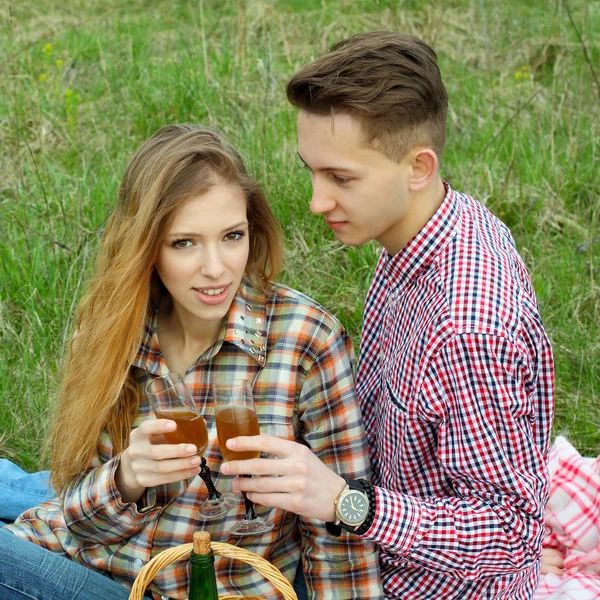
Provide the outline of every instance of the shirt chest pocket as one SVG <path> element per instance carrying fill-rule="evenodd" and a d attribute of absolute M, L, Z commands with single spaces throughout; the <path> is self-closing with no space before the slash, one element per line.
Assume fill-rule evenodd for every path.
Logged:
<path fill-rule="evenodd" d="M 383 431 L 381 445 L 386 449 L 383 461 L 389 468 L 388 478 L 392 488 L 410 494 L 419 495 L 418 482 L 422 482 L 427 472 L 437 464 L 436 454 L 437 442 L 437 424 L 419 410 L 419 405 L 415 397 L 407 393 L 401 394 L 387 380 L 384 384 L 382 408 L 381 430 Z"/>
<path fill-rule="evenodd" d="M 257 410 L 257 414 L 260 432 L 288 440 L 294 440 L 295 438 L 292 415 L 284 414 L 270 413 Z"/>

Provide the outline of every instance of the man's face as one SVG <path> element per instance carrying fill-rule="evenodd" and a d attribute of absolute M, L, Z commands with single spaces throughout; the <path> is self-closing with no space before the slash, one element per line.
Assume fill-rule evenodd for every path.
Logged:
<path fill-rule="evenodd" d="M 298 117 L 298 154 L 311 173 L 313 193 L 309 209 L 315 214 L 322 214 L 338 240 L 347 245 L 357 246 L 374 239 L 383 245 L 391 254 L 395 254 L 404 244 L 402 236 L 409 204 L 410 154 L 399 163 L 393 161 L 369 146 L 360 121 L 350 115 L 322 116 L 300 111 Z"/>

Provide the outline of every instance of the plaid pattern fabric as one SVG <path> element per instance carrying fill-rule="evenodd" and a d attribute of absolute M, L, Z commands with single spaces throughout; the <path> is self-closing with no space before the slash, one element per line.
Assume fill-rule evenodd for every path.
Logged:
<path fill-rule="evenodd" d="M 548 484 L 546 464 L 553 413 L 553 363 L 551 349 L 540 319 L 532 286 L 507 228 L 483 206 L 470 197 L 452 191 L 446 183 L 446 198 L 425 227 L 394 257 L 382 252 L 367 298 L 357 377 L 357 391 L 369 441 L 376 496 L 376 516 L 365 536 L 380 545 L 380 561 L 386 599 L 530 599 L 536 586 Z"/>
<path fill-rule="evenodd" d="M 551 477 L 550 494 L 547 510 L 544 546 L 560 551 L 564 559 L 565 574 L 561 576 L 549 573 L 541 576 L 540 584 L 534 596 L 535 600 L 596 600 L 600 597 L 600 457 L 596 459 L 583 458 L 564 437 L 557 437 L 550 452 L 549 465 Z"/>
<path fill-rule="evenodd" d="M 300 518 L 293 514 L 257 506 L 257 513 L 276 522 L 272 533 L 242 538 L 228 535 L 229 528 L 245 514 L 242 496 L 238 508 L 215 521 L 205 521 L 198 515 L 197 506 L 208 495 L 201 478 L 148 489 L 138 505 L 122 503 L 113 480 L 120 456 L 113 456 L 110 440 L 103 435 L 93 467 L 68 486 L 62 507 L 57 499 L 27 511 L 11 529 L 16 534 L 107 574 L 128 587 L 144 564 L 162 550 L 191 541 L 194 530 L 207 529 L 214 541 L 231 543 L 255 552 L 279 568 L 291 582 L 301 555 L 308 585 L 314 599 L 382 598 L 377 554 L 372 543 L 346 533 L 338 538 L 328 535 L 323 522 Z M 188 370 L 185 380 L 206 420 L 210 441 L 205 456 L 220 491 L 230 490 L 231 478 L 218 474 L 222 458 L 217 443 L 210 384 L 238 379 L 251 379 L 261 431 L 307 444 L 325 464 L 335 471 L 357 477 L 370 477 L 366 443 L 354 387 L 351 340 L 339 323 L 319 305 L 300 293 L 276 284 L 269 298 L 264 298 L 247 282 L 243 282 L 216 342 Z M 272 585 L 247 564 L 217 557 L 216 566 L 220 594 L 258 595 L 267 598 L 277 597 Z M 169 371 L 158 346 L 156 314 L 151 312 L 133 370 L 143 391 L 149 380 Z M 186 562 L 163 568 L 150 588 L 156 597 L 187 598 L 188 574 Z M 153 416 L 147 400 L 143 401 L 135 424 Z"/>

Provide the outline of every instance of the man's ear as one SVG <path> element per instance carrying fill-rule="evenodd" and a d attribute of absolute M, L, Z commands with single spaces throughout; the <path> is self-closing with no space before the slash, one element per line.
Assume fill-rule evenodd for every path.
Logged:
<path fill-rule="evenodd" d="M 409 186 L 411 191 L 421 191 L 435 178 L 438 172 L 438 159 L 436 153 L 430 148 L 422 147 L 411 150 L 411 173 L 409 181 Z"/>

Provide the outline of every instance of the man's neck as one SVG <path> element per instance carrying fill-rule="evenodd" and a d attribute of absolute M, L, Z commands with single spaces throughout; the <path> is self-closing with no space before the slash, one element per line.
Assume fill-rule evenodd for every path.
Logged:
<path fill-rule="evenodd" d="M 392 256 L 398 253 L 407 245 L 409 241 L 419 233 L 439 208 L 443 202 L 446 194 L 446 190 L 440 177 L 436 177 L 426 188 L 414 193 L 410 199 L 408 208 L 404 217 L 396 230 L 391 232 L 387 240 L 380 240 L 388 252 Z"/>

